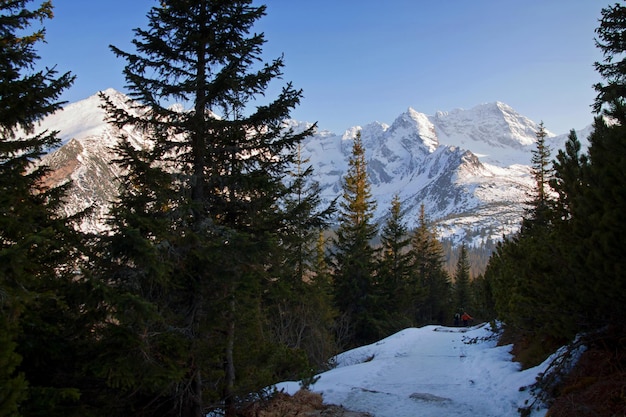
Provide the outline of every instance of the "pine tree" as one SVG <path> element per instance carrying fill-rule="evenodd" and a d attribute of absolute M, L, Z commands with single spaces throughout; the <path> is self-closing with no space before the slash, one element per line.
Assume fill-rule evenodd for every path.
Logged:
<path fill-rule="evenodd" d="M 249 34 L 254 23 L 265 14 L 265 7 L 251 6 L 252 1 L 165 0 L 148 12 L 148 29 L 135 29 L 134 54 L 113 47 L 113 51 L 127 62 L 124 72 L 133 101 L 125 108 L 117 108 L 111 99 L 102 96 L 110 119 L 116 127 L 132 126 L 145 130 L 146 146 L 138 150 L 128 137 L 120 137 L 119 163 L 129 171 L 122 180 L 120 201 L 114 208 L 111 223 L 115 232 L 105 247 L 114 262 L 103 267 L 114 290 L 111 302 L 113 319 L 104 331 L 112 342 L 117 334 L 122 351 L 107 345 L 108 361 L 122 361 L 141 373 L 117 371 L 111 383 L 133 395 L 128 406 L 145 414 L 203 416 L 210 402 L 222 406 L 231 417 L 241 396 L 271 383 L 277 372 L 270 357 L 272 342 L 264 338 L 261 296 L 264 285 L 272 279 L 270 267 L 275 260 L 287 214 L 280 207 L 281 199 L 288 191 L 281 180 L 295 161 L 297 144 L 313 130 L 295 133 L 282 123 L 300 100 L 302 94 L 288 83 L 274 100 L 262 105 L 262 97 L 270 82 L 282 75 L 283 59 L 261 64 L 263 34 Z M 181 112 L 168 105 L 176 99 L 191 108 Z"/>
<path fill-rule="evenodd" d="M 572 213 L 570 209 L 578 205 L 576 194 L 581 190 L 584 160 L 578 154 L 580 146 L 573 132 L 566 144 L 566 152 L 560 151 L 554 164 L 554 175 L 551 168 L 545 168 L 549 153 L 543 149 L 538 139 L 538 148 L 533 155 L 533 170 L 536 181 L 535 198 L 518 234 L 504 241 L 490 260 L 485 278 L 493 292 L 499 317 L 518 331 L 535 338 L 547 337 L 553 340 L 567 340 L 575 335 L 580 329 L 581 324 L 587 321 L 585 317 L 587 310 L 580 302 L 579 283 L 579 267 L 574 266 L 579 255 L 577 238 L 572 228 Z M 554 200 L 546 194 L 548 187 L 559 196 Z"/>
<path fill-rule="evenodd" d="M 470 266 L 468 258 L 466 245 L 463 243 L 459 251 L 459 255 L 454 276 L 455 305 L 457 309 L 468 310 L 471 306 L 471 302 L 470 283 L 471 279 L 470 274 Z"/>
<path fill-rule="evenodd" d="M 605 81 L 594 84 L 594 88 L 598 93 L 593 105 L 594 112 L 598 114 L 604 114 L 618 121 L 623 125 L 626 120 L 625 111 L 626 90 L 624 81 L 626 57 L 623 56 L 624 49 L 624 33 L 626 29 L 626 7 L 616 2 L 615 4 L 602 9 L 602 17 L 600 21 L 600 25 L 595 31 L 598 36 L 596 46 L 602 51 L 604 58 L 602 62 L 595 62 L 594 67 Z"/>
<path fill-rule="evenodd" d="M 411 238 L 411 266 L 413 278 L 411 296 L 416 301 L 413 315 L 416 325 L 422 325 L 432 323 L 443 323 L 449 312 L 450 306 L 449 281 L 448 276 L 444 269 L 443 248 L 434 231 L 428 223 L 424 205 L 421 204 L 418 221 L 418 225 L 413 232 Z"/>
<path fill-rule="evenodd" d="M 564 220 L 569 220 L 577 211 L 577 201 L 584 192 L 584 173 L 588 166 L 588 159 L 586 155 L 581 154 L 581 144 L 577 136 L 576 132 L 572 129 L 569 134 L 564 149 L 559 151 L 553 164 L 554 170 L 554 176 L 550 182 L 551 188 L 557 192 L 558 196 L 557 205 L 558 217 Z"/>
<path fill-rule="evenodd" d="M 518 235 L 504 243 L 498 254 L 500 258 L 499 271 L 495 273 L 493 265 L 487 275 L 494 278 L 495 292 L 505 300 L 498 303 L 500 317 L 519 331 L 539 337 L 549 337 L 555 340 L 566 340 L 574 335 L 580 318 L 580 310 L 572 291 L 572 276 L 567 272 L 569 268 L 567 248 L 571 242 L 564 240 L 564 223 L 568 216 L 563 211 L 563 204 L 551 197 L 552 185 L 556 184 L 554 173 L 549 160 L 550 150 L 545 144 L 545 131 L 541 123 L 537 136 L 537 148 L 533 151 L 532 170 L 535 181 L 533 196 Z"/>
<path fill-rule="evenodd" d="M 318 251 L 319 237 L 328 226 L 330 217 L 335 209 L 335 201 L 323 209 L 319 183 L 312 180 L 313 166 L 304 166 L 308 161 L 302 159 L 300 145 L 298 147 L 296 164 L 289 176 L 289 192 L 283 199 L 284 210 L 288 215 L 283 226 L 281 248 L 281 261 L 274 260 L 274 271 L 280 278 L 273 281 L 266 292 L 266 299 L 269 311 L 269 320 L 273 333 L 273 339 L 281 341 L 288 349 L 303 350 L 312 366 L 305 365 L 307 372 L 312 368 L 318 370 L 325 367 L 327 361 L 336 351 L 332 342 L 332 316 L 330 295 L 323 277 L 316 278 L 316 264 L 318 260 Z M 284 376 L 288 378 L 302 378 L 301 372 L 294 365 L 293 374 Z"/>
<path fill-rule="evenodd" d="M 349 339 L 348 346 L 356 346 L 374 341 L 376 337 L 375 324 L 372 316 L 373 312 L 371 308 L 374 304 L 373 284 L 375 267 L 375 251 L 371 242 L 377 232 L 376 227 L 372 220 L 375 207 L 371 194 L 364 148 L 359 131 L 354 139 L 348 171 L 344 177 L 342 198 L 339 208 L 339 225 L 333 245 L 334 287 L 334 300 L 340 314 L 345 316 L 352 329 L 352 335 Z"/>
<path fill-rule="evenodd" d="M 44 2 L 33 8 L 28 7 L 29 1 L 12 1 L 0 3 L 0 305 L 2 342 L 0 346 L 0 415 L 72 415 L 67 407 L 75 407 L 79 394 L 72 354 L 77 352 L 74 342 L 80 325 L 69 319 L 79 309 L 71 295 L 82 280 L 74 274 L 76 265 L 72 261 L 80 237 L 73 232 L 71 220 L 59 215 L 65 188 L 50 189 L 46 185 L 47 167 L 39 164 L 41 157 L 60 142 L 55 131 L 36 132 L 37 122 L 60 109 L 63 103 L 58 100 L 62 92 L 72 84 L 74 78 L 69 72 L 59 76 L 54 68 L 37 69 L 38 55 L 34 46 L 44 41 L 45 30 L 35 25 L 53 16 L 51 2 Z M 73 316 L 80 321 L 84 318 Z"/>
<path fill-rule="evenodd" d="M 553 174 L 550 157 L 552 151 L 545 141 L 547 134 L 542 121 L 536 134 L 536 148 L 532 151 L 531 166 L 532 175 L 535 182 L 535 187 L 531 195 L 531 199 L 528 203 L 529 206 L 523 224 L 523 228 L 529 228 L 535 226 L 546 226 L 550 220 L 550 215 L 552 211 L 550 193 L 550 184 Z"/>
<path fill-rule="evenodd" d="M 378 301 L 377 310 L 385 314 L 382 325 L 383 329 L 380 337 L 384 337 L 394 332 L 410 326 L 412 322 L 410 313 L 415 300 L 410 298 L 410 254 L 409 250 L 410 240 L 407 227 L 403 220 L 402 208 L 399 196 L 395 195 L 391 203 L 388 219 L 382 228 L 381 237 L 381 256 L 378 263 L 377 284 Z"/>
<path fill-rule="evenodd" d="M 626 126 L 621 124 L 608 126 L 602 118 L 597 118 L 594 124 L 594 130 L 589 139 L 590 143 L 588 160 L 590 164 L 583 166 L 582 185 L 575 185 L 582 189 L 582 198 L 573 199 L 572 225 L 575 236 L 580 245 L 575 253 L 580 255 L 575 264 L 579 283 L 582 287 L 579 294 L 584 305 L 589 306 L 591 314 L 588 318 L 588 325 L 593 328 L 600 327 L 602 323 L 610 323 L 616 326 L 622 326 L 623 322 L 626 285 L 625 264 L 623 254 L 626 249 L 626 223 L 621 213 L 626 209 L 626 188 L 622 179 L 626 163 L 623 157 L 626 153 L 624 138 L 626 134 Z"/>
<path fill-rule="evenodd" d="M 312 180 L 314 172 L 312 166 L 304 166 L 308 161 L 301 158 L 301 146 L 298 145 L 296 165 L 290 175 L 289 192 L 283 199 L 284 211 L 290 215 L 285 220 L 283 227 L 284 240 L 281 246 L 285 254 L 284 264 L 289 272 L 284 280 L 292 286 L 294 290 L 300 290 L 299 285 L 310 279 L 316 256 L 316 245 L 320 232 L 328 227 L 330 219 L 335 210 L 335 200 L 325 208 L 321 208 L 322 203 L 319 182 Z"/>
<path fill-rule="evenodd" d="M 554 170 L 554 176 L 550 183 L 552 188 L 558 195 L 554 203 L 554 218 L 552 230 L 555 236 L 556 243 L 554 248 L 549 248 L 558 273 L 565 285 L 552 291 L 552 302 L 559 306 L 560 313 L 556 319 L 568 323 L 569 333 L 579 332 L 583 328 L 588 328 L 590 321 L 589 315 L 595 308 L 595 301 L 591 301 L 589 295 L 594 293 L 588 274 L 580 261 L 587 256 L 583 249 L 584 234 L 580 229 L 578 219 L 585 219 L 580 225 L 587 224 L 587 216 L 580 208 L 584 207 L 583 198 L 587 191 L 588 186 L 586 176 L 589 168 L 587 155 L 581 154 L 581 145 L 574 130 L 569 133 L 564 149 L 559 151 L 553 164 Z"/>
<path fill-rule="evenodd" d="M 610 122 L 599 116 L 595 120 L 593 132 L 589 138 L 588 166 L 583 167 L 582 184 L 582 198 L 578 199 L 579 205 L 575 207 L 574 230 L 582 243 L 580 252 L 584 257 L 584 263 L 578 271 L 586 274 L 587 286 L 593 289 L 582 294 L 586 304 L 594 306 L 590 324 L 595 328 L 606 322 L 623 329 L 626 281 L 623 253 L 626 249 L 626 225 L 622 214 L 626 206 L 626 190 L 623 179 L 623 173 L 626 168 L 624 136 L 626 132 L 626 71 L 624 67 L 626 49 L 623 40 L 626 35 L 626 7 L 617 3 L 602 10 L 600 25 L 596 30 L 598 37 L 597 44 L 604 56 L 603 62 L 596 62 L 594 66 L 604 81 L 594 86 L 598 93 L 594 105 L 594 110 L 609 117 Z"/>

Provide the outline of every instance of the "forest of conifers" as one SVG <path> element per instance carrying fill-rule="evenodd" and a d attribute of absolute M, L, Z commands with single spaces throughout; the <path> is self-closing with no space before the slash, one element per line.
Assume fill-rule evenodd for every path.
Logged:
<path fill-rule="evenodd" d="M 252 6 L 252 1 L 162 0 L 148 12 L 148 27 L 134 31 L 133 52 L 111 48 L 122 61 L 133 109 L 117 107 L 104 93 L 100 95 L 110 124 L 120 128 L 131 127 L 145 131 L 146 146 L 139 149 L 121 132 L 114 162 L 125 170 L 106 222 L 109 232 L 96 235 L 79 231 L 80 214 L 68 218 L 60 213 L 68 187 L 45 188 L 48 169 L 37 161 L 60 142 L 56 132 L 36 133 L 36 123 L 63 107 L 58 97 L 74 83 L 72 73 L 58 74 L 50 62 L 41 71 L 36 48 L 46 33 L 35 24 L 52 18 L 52 3 L 17 0 L 0 4 L 0 416 L 203 416 L 212 409 L 234 417 L 243 403 L 273 383 L 294 378 L 306 380 L 331 365 L 332 356 L 345 349 L 373 342 L 406 327 L 437 323 L 450 324 L 455 311 L 467 310 L 478 320 L 501 320 L 509 329 L 537 340 L 569 341 L 577 334 L 605 329 L 623 334 L 626 300 L 625 253 L 626 171 L 626 70 L 623 64 L 626 8 L 617 5 L 603 9 L 596 37 L 606 60 L 595 65 L 604 82 L 596 85 L 595 125 L 585 153 L 572 130 L 565 148 L 552 157 L 541 125 L 531 163 L 536 185 L 518 234 L 498 243 L 482 275 L 470 273 L 472 248 L 459 247 L 453 266 L 445 266 L 444 247 L 422 208 L 416 229 L 407 228 L 399 198 L 394 199 L 385 224 L 377 226 L 372 219 L 375 202 L 371 194 L 363 145 L 357 134 L 343 185 L 343 195 L 329 207 L 321 205 L 313 168 L 299 158 L 299 143 L 316 128 L 295 134 L 282 123 L 303 97 L 290 82 L 273 98 L 263 97 L 269 83 L 282 77 L 283 58 L 262 63 L 263 34 L 251 34 L 252 25 L 265 14 L 265 6 Z M 173 100 L 189 103 L 191 110 L 180 113 L 167 105 Z"/>

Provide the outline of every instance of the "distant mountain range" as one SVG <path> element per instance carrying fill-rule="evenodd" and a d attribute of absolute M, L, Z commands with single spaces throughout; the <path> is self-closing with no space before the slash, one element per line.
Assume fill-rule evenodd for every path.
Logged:
<path fill-rule="evenodd" d="M 475 245 L 500 238 L 517 230 L 529 192 L 533 186 L 530 170 L 530 162 L 535 143 L 538 124 L 519 114 L 504 103 L 497 102 L 479 105 L 468 110 L 458 109 L 429 116 L 411 109 L 399 115 L 391 125 L 375 122 L 362 127 L 351 127 L 341 135 L 322 130 L 305 140 L 302 147 L 303 158 L 308 158 L 315 171 L 315 179 L 321 184 L 323 200 L 330 201 L 342 193 L 341 181 L 347 170 L 353 139 L 360 130 L 365 149 L 373 196 L 377 200 L 376 219 L 384 222 L 394 195 L 398 194 L 402 202 L 406 221 L 409 226 L 415 225 L 421 204 L 424 204 L 429 219 L 436 223 L 441 236 Z M 73 187 L 66 210 L 73 212 L 91 205 L 96 207 L 95 216 L 85 222 L 84 227 L 94 231 L 104 230 L 102 219 L 108 204 L 116 195 L 115 179 L 121 172 L 111 161 L 114 157 L 111 151 L 119 132 L 106 123 L 99 97 L 95 95 L 84 100 L 67 105 L 63 110 L 45 119 L 41 125 L 42 129 L 58 130 L 64 146 L 45 156 L 44 161 L 55 171 L 48 181 L 57 184 L 72 179 Z M 554 157 L 567 140 L 567 133 L 560 135 L 549 134 L 547 141 Z M 125 106 L 126 96 L 110 88 L 105 92 L 121 106 Z M 130 129 L 126 131 L 139 147 L 143 140 L 142 133 Z M 584 146 L 592 127 L 588 127 L 576 133 Z M 290 125 L 296 130 L 306 128 L 311 123 L 289 120 Z"/>

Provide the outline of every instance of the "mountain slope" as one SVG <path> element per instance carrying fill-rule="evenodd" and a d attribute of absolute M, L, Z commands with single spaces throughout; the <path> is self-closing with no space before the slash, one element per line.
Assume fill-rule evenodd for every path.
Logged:
<path fill-rule="evenodd" d="M 383 222 L 395 194 L 399 195 L 403 204 L 407 223 L 411 226 L 415 224 L 420 205 L 424 204 L 429 218 L 437 223 L 442 236 L 477 244 L 488 239 L 496 240 L 517 229 L 523 210 L 523 203 L 532 187 L 529 165 L 535 141 L 536 123 L 520 115 L 504 103 L 489 103 L 466 110 L 458 109 L 429 116 L 410 109 L 396 118 L 391 125 L 375 122 L 363 127 L 349 128 L 342 136 L 322 130 L 303 142 L 303 155 L 315 169 L 315 179 L 321 184 L 323 200 L 330 201 L 341 194 L 341 181 L 346 171 L 354 137 L 360 130 L 365 148 L 373 195 L 378 203 L 375 217 Z M 87 228 L 100 230 L 104 227 L 101 220 L 108 204 L 116 196 L 115 179 L 120 173 L 117 167 L 109 162 L 114 158 L 111 148 L 120 132 L 107 124 L 97 95 L 82 101 L 68 105 L 64 110 L 44 120 L 41 128 L 59 130 L 64 146 L 48 155 L 44 160 L 56 171 L 49 181 L 58 183 L 70 178 L 74 181 L 74 190 L 69 200 L 68 211 L 75 211 L 93 204 L 100 217 L 84 224 Z M 549 134 L 548 140 L 554 151 L 562 146 L 566 137 Z M 124 105 L 125 97 L 114 90 L 105 90 L 120 105 Z M 141 132 L 127 130 L 139 147 L 142 139 Z M 289 120 L 289 126 L 295 129 L 303 129 L 310 124 Z M 585 133 L 578 136 L 583 142 Z"/>

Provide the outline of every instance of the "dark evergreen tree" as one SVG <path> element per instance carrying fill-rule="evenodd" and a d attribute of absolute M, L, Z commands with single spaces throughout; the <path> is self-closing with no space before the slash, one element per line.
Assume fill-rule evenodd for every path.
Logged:
<path fill-rule="evenodd" d="M 11 318 L 3 311 L 0 321 L 0 383 L 2 387 L 2 397 L 0 401 L 0 416 L 5 417 L 21 416 L 19 409 L 20 403 L 26 398 L 27 388 L 28 384 L 23 373 L 17 373 L 16 370 L 22 359 L 20 355 L 16 352 L 16 344 L 15 339 L 17 332 L 15 328 L 15 320 Z M 3 299 L 7 296 L 2 293 Z"/>
<path fill-rule="evenodd" d="M 485 321 L 491 321 L 497 319 L 497 314 L 495 308 L 495 302 L 492 283 L 483 275 L 477 275 L 471 282 L 470 287 L 470 291 L 472 295 L 473 303 L 471 308 L 473 317 Z"/>
<path fill-rule="evenodd" d="M 485 276 L 496 300 L 496 310 L 500 318 L 519 332 L 537 339 L 544 337 L 564 342 L 575 334 L 576 323 L 571 319 L 575 316 L 573 309 L 576 304 L 571 298 L 569 279 L 563 249 L 563 245 L 559 243 L 559 230 L 563 215 L 558 209 L 558 204 L 551 195 L 554 190 L 550 187 L 554 182 L 554 174 L 549 160 L 550 151 L 545 142 L 545 131 L 541 123 L 537 136 L 536 148 L 533 152 L 532 171 L 535 182 L 531 200 L 518 234 L 507 239 L 500 245 L 490 261 Z M 569 305 L 563 302 L 568 298 L 572 301 Z M 552 346 L 545 346 L 548 350 Z"/>
<path fill-rule="evenodd" d="M 60 94 L 72 84 L 74 77 L 69 73 L 59 75 L 54 68 L 39 69 L 36 45 L 44 40 L 45 30 L 39 24 L 52 17 L 52 4 L 48 1 L 29 8 L 30 1 L 0 2 L 0 321 L 0 391 L 0 415 L 33 415 L 64 416 L 85 414 L 79 410 L 80 383 L 81 343 L 89 326 L 84 323 L 85 317 L 81 312 L 88 294 L 81 290 L 84 279 L 78 275 L 77 252 L 82 237 L 73 231 L 72 220 L 59 214 L 65 188 L 49 188 L 45 181 L 50 169 L 40 164 L 41 157 L 60 142 L 55 131 L 37 131 L 37 122 L 61 108 Z"/>
<path fill-rule="evenodd" d="M 315 248 L 315 262 L 313 267 L 314 279 L 318 284 L 319 286 L 323 287 L 328 294 L 332 294 L 332 280 L 329 263 L 327 249 L 327 245 L 329 240 L 325 235 L 324 230 L 319 232 Z"/>
<path fill-rule="evenodd" d="M 322 208 L 319 183 L 312 180 L 313 170 L 312 166 L 304 166 L 308 161 L 302 159 L 300 146 L 298 146 L 298 156 L 295 167 L 290 174 L 290 192 L 284 198 L 282 204 L 288 216 L 283 226 L 281 246 L 282 261 L 274 260 L 274 271 L 280 278 L 272 282 L 266 294 L 266 300 L 269 311 L 269 318 L 274 340 L 280 340 L 288 349 L 304 351 L 312 367 L 305 365 L 305 371 L 322 369 L 326 366 L 328 359 L 336 353 L 332 337 L 333 317 L 331 308 L 332 300 L 322 277 L 316 278 L 317 247 L 320 233 L 328 227 L 330 217 L 335 210 L 333 201 L 327 208 Z M 294 366 L 292 378 L 302 378 L 301 370 Z"/>
<path fill-rule="evenodd" d="M 308 161 L 302 159 L 300 146 L 298 146 L 296 165 L 290 175 L 289 187 L 290 192 L 283 198 L 284 211 L 290 215 L 285 220 L 283 228 L 283 241 L 281 247 L 286 255 L 284 263 L 287 273 L 283 281 L 298 290 L 300 285 L 311 278 L 313 266 L 317 255 L 316 245 L 320 232 L 328 227 L 330 219 L 335 210 L 335 201 L 325 208 L 321 208 L 322 203 L 319 183 L 313 180 L 313 166 L 304 166 Z"/>
<path fill-rule="evenodd" d="M 329 252 L 327 249 L 330 239 L 326 237 L 327 231 L 320 231 L 316 244 L 315 261 L 312 271 L 313 271 L 312 284 L 320 301 L 315 303 L 321 318 L 321 322 L 324 326 L 329 325 L 332 330 L 330 335 L 323 335 L 329 338 L 325 341 L 322 336 L 318 340 L 321 348 L 317 357 L 324 361 L 325 366 L 333 365 L 329 361 L 340 351 L 340 347 L 346 345 L 344 334 L 339 326 L 338 313 L 333 298 L 333 289 L 332 274 L 330 269 Z M 333 354 L 328 355 L 329 352 Z"/>
<path fill-rule="evenodd" d="M 438 239 L 435 231 L 428 222 L 424 206 L 422 203 L 418 220 L 418 224 L 411 237 L 411 265 L 413 278 L 411 286 L 413 290 L 411 296 L 415 301 L 414 319 L 417 326 L 432 323 L 443 323 L 450 312 L 450 285 L 448 275 L 444 269 L 443 249 L 441 243 Z"/>
<path fill-rule="evenodd" d="M 621 213 L 626 209 L 626 186 L 622 178 L 626 163 L 622 155 L 626 155 L 626 128 L 624 124 L 609 125 L 601 118 L 597 118 L 594 125 L 594 130 L 589 139 L 590 143 L 588 165 L 583 167 L 582 184 L 573 185 L 583 189 L 582 197 L 568 200 L 572 205 L 572 228 L 578 243 L 575 253 L 580 256 L 575 262 L 577 282 L 581 286 L 579 294 L 584 305 L 589 307 L 588 325 L 593 328 L 599 328 L 604 322 L 617 326 L 623 325 L 626 282 L 624 252 L 626 248 L 626 223 Z"/>
<path fill-rule="evenodd" d="M 546 143 L 547 133 L 542 121 L 536 134 L 537 139 L 535 148 L 532 152 L 531 165 L 532 176 L 535 182 L 535 186 L 531 194 L 531 199 L 528 203 L 529 206 L 526 212 L 522 228 L 530 228 L 534 226 L 547 226 L 550 221 L 552 210 L 549 184 L 553 176 L 553 172 L 551 166 L 551 149 Z"/>
<path fill-rule="evenodd" d="M 584 172 L 588 167 L 588 160 L 587 155 L 581 154 L 581 144 L 575 131 L 571 130 L 565 145 L 564 149 L 558 151 L 556 159 L 553 163 L 554 169 L 554 176 L 549 183 L 551 187 L 559 195 L 556 203 L 557 217 L 565 221 L 570 220 L 575 214 L 577 210 L 577 200 L 581 197 L 584 192 L 585 185 Z"/>
<path fill-rule="evenodd" d="M 373 285 L 375 266 L 375 251 L 371 242 L 377 233 L 376 226 L 372 221 L 375 203 L 371 195 L 365 152 L 359 131 L 354 140 L 348 169 L 343 182 L 343 195 L 339 208 L 339 226 L 334 240 L 333 255 L 334 277 L 334 300 L 340 314 L 344 316 L 352 329 L 347 348 L 373 342 L 376 338 L 375 324 L 372 316 L 374 303 Z"/>
<path fill-rule="evenodd" d="M 461 310 L 469 310 L 471 306 L 472 308 L 470 286 L 471 281 L 470 272 L 470 266 L 468 258 L 466 245 L 463 243 L 459 251 L 459 255 L 454 276 L 454 300 L 456 309 Z"/>
<path fill-rule="evenodd" d="M 598 94 L 593 105 L 594 112 L 598 114 L 602 113 L 618 121 L 623 125 L 626 120 L 624 108 L 626 97 L 626 69 L 626 58 L 623 54 L 625 49 L 624 44 L 624 35 L 626 28 L 626 7 L 619 3 L 602 9 L 602 17 L 600 21 L 600 25 L 595 31 L 598 36 L 596 46 L 601 50 L 604 57 L 603 61 L 594 63 L 595 68 L 605 82 L 596 83 L 594 87 Z"/>
<path fill-rule="evenodd" d="M 564 149 L 559 151 L 553 164 L 555 173 L 550 186 L 559 194 L 554 204 L 554 218 L 553 231 L 556 235 L 556 254 L 553 250 L 553 259 L 557 265 L 557 270 L 563 278 L 564 285 L 552 292 L 552 301 L 559 304 L 563 321 L 569 321 L 571 332 L 580 331 L 581 328 L 589 328 L 590 322 L 590 314 L 595 308 L 595 302 L 590 295 L 594 293 L 593 284 L 581 260 L 586 258 L 587 254 L 581 244 L 584 240 L 584 233 L 582 229 L 587 228 L 587 216 L 581 209 L 584 205 L 583 200 L 589 186 L 586 178 L 589 167 L 587 156 L 581 153 L 581 145 L 574 130 L 570 133 Z"/>
<path fill-rule="evenodd" d="M 118 127 L 131 126 L 145 130 L 145 146 L 139 150 L 128 137 L 122 136 L 118 147 L 119 163 L 128 170 L 121 183 L 121 198 L 113 209 L 111 222 L 114 232 L 104 248 L 114 262 L 103 266 L 104 278 L 113 290 L 110 302 L 112 318 L 101 331 L 106 335 L 101 373 L 108 372 L 111 386 L 121 389 L 128 401 L 122 409 L 135 415 L 168 415 L 203 416 L 212 405 L 224 408 L 229 416 L 235 415 L 237 402 L 245 395 L 280 378 L 273 342 L 264 337 L 261 296 L 264 286 L 273 279 L 271 266 L 280 256 L 278 249 L 288 214 L 281 207 L 281 199 L 289 192 L 281 181 L 296 159 L 296 145 L 313 130 L 296 134 L 283 123 L 302 96 L 288 83 L 276 99 L 263 104 L 263 95 L 270 82 L 282 76 L 282 58 L 263 65 L 261 58 L 263 34 L 249 34 L 254 23 L 265 14 L 265 7 L 252 6 L 251 1 L 165 0 L 148 12 L 148 29 L 135 29 L 134 54 L 112 47 L 115 53 L 128 62 L 124 71 L 133 102 L 121 109 L 103 95 L 110 121 Z M 170 106 L 173 100 L 181 101 L 190 108 L 182 112 Z"/>
<path fill-rule="evenodd" d="M 598 37 L 597 44 L 604 56 L 603 62 L 596 62 L 594 66 L 604 80 L 594 86 L 598 93 L 594 105 L 594 110 L 609 117 L 608 121 L 599 116 L 594 122 L 594 131 L 589 138 L 588 166 L 584 168 L 582 178 L 582 196 L 574 209 L 573 227 L 577 237 L 581 240 L 581 249 L 578 253 L 583 254 L 584 264 L 578 271 L 586 273 L 586 287 L 593 289 L 584 294 L 585 304 L 595 306 L 590 320 L 594 328 L 605 322 L 622 329 L 626 303 L 624 299 L 626 283 L 624 252 L 626 248 L 626 224 L 622 214 L 626 206 L 626 187 L 622 178 L 626 168 L 626 143 L 624 139 L 626 134 L 626 74 L 624 53 L 626 49 L 626 7 L 617 3 L 602 10 L 600 25 L 596 30 Z"/>
<path fill-rule="evenodd" d="M 403 220 L 402 206 L 398 195 L 394 195 L 387 220 L 381 230 L 381 250 L 376 281 L 378 297 L 376 309 L 381 312 L 382 319 L 381 328 L 381 337 L 385 337 L 394 332 L 412 326 L 411 313 L 416 300 L 410 297 L 411 293 L 410 282 L 410 239 L 407 227 Z"/>

